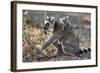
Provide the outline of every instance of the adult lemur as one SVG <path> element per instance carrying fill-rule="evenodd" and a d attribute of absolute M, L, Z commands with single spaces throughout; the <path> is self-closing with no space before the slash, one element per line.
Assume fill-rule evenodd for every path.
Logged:
<path fill-rule="evenodd" d="M 79 55 L 84 52 L 87 52 L 87 50 L 91 50 L 90 49 L 89 47 L 86 51 L 86 49 L 85 50 L 81 50 L 79 47 L 79 43 L 77 39 L 78 39 L 72 30 L 73 29 L 73 25 L 68 22 L 68 20 L 69 16 L 66 16 L 62 18 L 59 18 L 57 21 L 56 18 L 52 16 L 50 17 L 47 16 L 45 21 L 44 24 L 44 29 L 42 29 L 46 32 L 45 33 L 48 31 L 51 31 L 52 32 L 51 36 L 50 34 L 48 39 L 47 39 L 42 47 L 42 49 L 39 49 L 38 47 L 37 51 L 42 53 L 47 56 L 47 53 L 45 51 L 46 48 L 50 45 L 56 42 L 60 42 L 57 44 L 60 44 L 61 48 L 62 50 L 63 48 L 63 51 L 66 55 L 66 50 L 71 52 L 72 53 L 76 55 Z"/>

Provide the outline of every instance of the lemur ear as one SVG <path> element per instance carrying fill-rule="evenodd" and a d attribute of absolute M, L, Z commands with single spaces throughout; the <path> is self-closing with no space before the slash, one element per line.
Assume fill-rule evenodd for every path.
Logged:
<path fill-rule="evenodd" d="M 69 16 L 66 16 L 67 19 L 69 19 Z"/>
<path fill-rule="evenodd" d="M 67 23 L 69 19 L 69 16 L 66 16 L 65 19 Z"/>
<path fill-rule="evenodd" d="M 50 16 L 46 16 L 47 20 L 49 17 Z"/>

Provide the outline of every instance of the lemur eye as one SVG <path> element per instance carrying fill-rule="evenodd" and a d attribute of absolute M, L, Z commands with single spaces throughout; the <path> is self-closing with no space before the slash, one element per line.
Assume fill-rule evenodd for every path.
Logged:
<path fill-rule="evenodd" d="M 49 21 L 52 22 L 52 19 L 50 17 Z"/>
<path fill-rule="evenodd" d="M 47 23 L 46 26 L 49 26 L 49 23 Z"/>

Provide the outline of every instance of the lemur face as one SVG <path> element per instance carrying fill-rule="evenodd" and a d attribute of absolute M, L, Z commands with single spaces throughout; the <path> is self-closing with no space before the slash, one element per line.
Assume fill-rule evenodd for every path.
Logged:
<path fill-rule="evenodd" d="M 65 16 L 67 17 L 60 18 L 60 21 L 62 24 L 66 24 L 68 22 L 69 16 Z"/>
<path fill-rule="evenodd" d="M 44 28 L 42 29 L 46 30 L 51 29 L 51 32 L 53 30 L 54 26 L 56 20 L 55 17 L 52 16 L 50 17 L 47 16 L 44 23 Z"/>

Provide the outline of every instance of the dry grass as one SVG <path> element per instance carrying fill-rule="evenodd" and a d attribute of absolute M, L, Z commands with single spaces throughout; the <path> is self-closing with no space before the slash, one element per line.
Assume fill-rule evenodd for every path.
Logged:
<path fill-rule="evenodd" d="M 22 61 L 35 61 L 33 60 L 38 61 L 39 59 L 39 62 L 41 58 L 42 62 L 45 58 L 45 56 L 38 53 L 37 53 L 36 49 L 38 48 L 42 48 L 43 45 L 45 41 L 48 37 L 48 35 L 51 33 L 45 34 L 44 34 L 40 28 L 35 28 L 29 27 L 31 28 L 27 28 L 27 29 L 23 31 L 23 38 L 24 36 L 23 41 L 23 58 L 24 60 Z M 53 57 L 57 55 L 58 51 L 56 47 L 55 46 L 54 47 L 52 43 L 46 50 L 47 53 L 49 57 Z"/>

